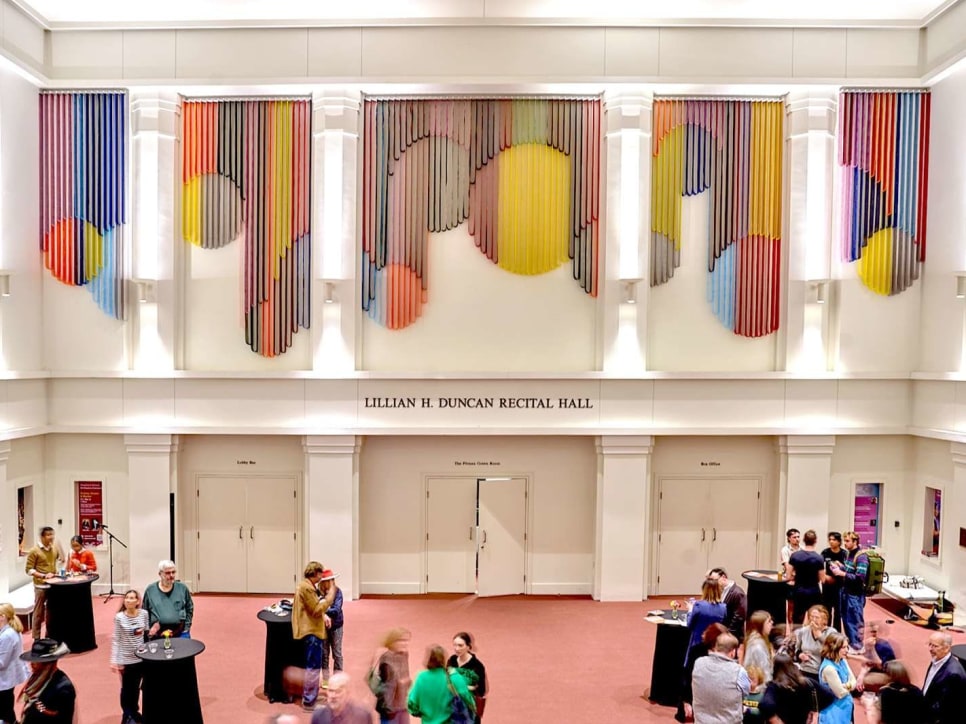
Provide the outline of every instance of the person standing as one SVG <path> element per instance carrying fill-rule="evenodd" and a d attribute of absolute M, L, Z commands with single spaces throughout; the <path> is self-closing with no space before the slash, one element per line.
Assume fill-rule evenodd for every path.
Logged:
<path fill-rule="evenodd" d="M 153 639 L 159 638 L 165 631 L 170 631 L 171 635 L 189 639 L 193 619 L 193 600 L 188 587 L 176 579 L 177 571 L 175 563 L 170 560 L 159 561 L 159 580 L 146 587 L 143 600 L 143 607 L 149 613 L 150 628 L 147 635 Z"/>
<path fill-rule="evenodd" d="M 713 648 L 708 655 L 700 658 L 695 662 L 692 680 L 693 698 L 693 710 L 695 724 L 741 724 L 743 717 L 743 701 L 750 691 L 750 681 L 746 671 L 736 660 L 739 643 L 729 632 L 718 636 Z"/>
<path fill-rule="evenodd" d="M 326 613 L 327 619 L 327 636 L 322 655 L 322 676 L 325 681 L 329 681 L 329 665 L 330 653 L 333 664 L 333 672 L 343 672 L 343 657 L 342 648 L 344 617 L 343 608 L 343 593 L 334 581 L 338 575 L 327 569 L 323 571 L 320 583 L 320 590 L 324 596 L 334 588 L 334 597 L 331 605 Z"/>
<path fill-rule="evenodd" d="M 25 567 L 25 572 L 33 577 L 34 585 L 35 602 L 32 618 L 32 635 L 34 640 L 41 639 L 41 627 L 46 621 L 46 596 L 50 586 L 45 582 L 56 575 L 58 564 L 63 562 L 63 556 L 55 542 L 54 528 L 45 525 L 40 530 L 38 543 L 28 551 Z"/>
<path fill-rule="evenodd" d="M 67 568 L 69 572 L 76 573 L 91 573 L 96 572 L 97 568 L 96 560 L 92 551 L 91 551 L 84 546 L 82 537 L 75 535 L 70 540 L 71 553 L 69 554 Z"/>
<path fill-rule="evenodd" d="M 814 530 L 807 530 L 802 538 L 803 547 L 790 555 L 789 564 L 792 571 L 793 586 L 792 591 L 792 622 L 796 624 L 803 623 L 806 613 L 811 607 L 822 603 L 821 581 L 824 577 L 825 560 L 815 550 L 817 535 Z"/>
<path fill-rule="evenodd" d="M 790 578 L 792 574 L 789 562 L 792 554 L 800 550 L 800 543 L 801 535 L 799 530 L 795 528 L 791 528 L 786 531 L 786 544 L 781 548 L 780 555 L 780 573 L 786 578 Z"/>
<path fill-rule="evenodd" d="M 28 666 L 19 658 L 23 651 L 22 634 L 23 629 L 12 605 L 4 602 L 0 607 L 0 721 L 12 724 L 17 721 L 15 716 L 14 707 L 15 700 L 14 689 L 28 679 L 29 673 Z"/>
<path fill-rule="evenodd" d="M 334 586 L 324 595 L 317 589 L 324 572 L 324 566 L 316 561 L 310 561 L 306 566 L 303 573 L 303 579 L 299 584 L 294 596 L 292 616 L 293 639 L 303 641 L 305 662 L 305 671 L 302 696 L 302 708 L 312 712 L 318 698 L 323 649 L 327 635 L 326 623 L 328 619 L 326 612 L 330 607 L 336 595 Z"/>
<path fill-rule="evenodd" d="M 476 708 L 475 723 L 480 724 L 485 706 L 488 687 L 485 667 L 475 654 L 473 637 L 467 632 L 460 632 L 454 635 L 453 644 L 454 654 L 447 660 L 447 668 L 456 669 L 464 678 L 473 697 Z"/>
<path fill-rule="evenodd" d="M 412 636 L 406 628 L 395 628 L 387 632 L 381 643 L 385 649 L 376 664 L 376 670 L 379 676 L 379 690 L 376 694 L 376 711 L 382 724 L 409 724 L 409 712 L 406 707 L 409 696 L 409 688 L 412 684 L 412 679 L 409 674 L 409 642 Z"/>
<path fill-rule="evenodd" d="M 141 599 L 138 591 L 132 589 L 125 593 L 120 607 L 114 618 L 114 629 L 110 660 L 111 668 L 121 676 L 120 701 L 122 712 L 122 724 L 134 724 L 141 721 L 139 710 L 139 698 L 143 677 L 143 663 L 136 655 L 139 646 L 143 645 L 148 628 L 149 618 L 148 612 L 141 607 Z"/>
<path fill-rule="evenodd" d="M 350 677 L 342 671 L 337 671 L 329 679 L 326 704 L 315 710 L 311 719 L 311 724 L 372 724 L 372 709 L 350 699 L 349 692 Z"/>
<path fill-rule="evenodd" d="M 59 669 L 57 662 L 63 656 L 69 653 L 68 647 L 64 644 L 51 639 L 39 639 L 33 643 L 30 651 L 23 654 L 19 657 L 30 665 L 31 673 L 21 693 L 24 704 L 21 724 L 73 724 L 76 701 L 76 689 L 66 673 Z"/>
<path fill-rule="evenodd" d="M 828 534 L 828 546 L 820 553 L 825 563 L 825 578 L 823 584 L 823 603 L 830 614 L 830 624 L 838 630 L 842 629 L 840 598 L 841 586 L 840 580 L 832 575 L 832 563 L 844 564 L 846 552 L 842 546 L 842 534 L 837 531 L 833 531 Z"/>
<path fill-rule="evenodd" d="M 961 724 L 966 708 L 966 672 L 957 658 L 951 654 L 952 638 L 950 634 L 943 632 L 936 632 L 930 635 L 927 645 L 929 649 L 931 659 L 922 690 L 927 708 L 927 723 L 932 724 Z"/>
<path fill-rule="evenodd" d="M 744 638 L 745 621 L 747 614 L 747 596 L 744 590 L 734 581 L 729 579 L 726 570 L 720 566 L 710 570 L 707 577 L 718 582 L 721 589 L 722 600 L 726 607 L 726 614 L 723 623 L 731 634 L 735 636 L 740 643 Z"/>
<path fill-rule="evenodd" d="M 842 586 L 840 601 L 844 631 L 849 641 L 852 654 L 860 654 L 862 650 L 862 631 L 864 624 L 865 588 L 868 572 L 868 557 L 860 546 L 860 539 L 857 533 L 851 531 L 844 533 L 844 545 L 846 552 L 845 564 L 832 564 L 832 575 L 840 580 Z"/>
<path fill-rule="evenodd" d="M 408 696 L 407 707 L 411 715 L 419 717 L 423 724 L 446 724 L 451 721 L 453 695 L 458 695 L 472 714 L 475 714 L 475 705 L 465 680 L 458 672 L 449 672 L 446 667 L 446 654 L 442 646 L 435 645 L 430 647 L 427 656 L 426 669 L 417 676 Z"/>

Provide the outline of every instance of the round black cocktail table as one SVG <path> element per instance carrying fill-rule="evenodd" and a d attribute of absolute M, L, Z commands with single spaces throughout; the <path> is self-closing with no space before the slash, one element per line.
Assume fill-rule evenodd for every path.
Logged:
<path fill-rule="evenodd" d="M 205 650 L 204 642 L 192 639 L 171 638 L 171 658 L 165 655 L 163 639 L 151 642 L 157 644 L 157 651 L 152 653 L 149 648 L 136 654 L 144 663 L 142 690 L 142 712 L 144 724 L 203 724 L 203 719 L 194 658 Z"/>
<path fill-rule="evenodd" d="M 47 615 L 47 637 L 65 643 L 72 653 L 80 653 L 97 648 L 95 636 L 91 586 L 99 577 L 96 573 L 63 577 L 55 577 L 45 580 L 49 588 L 46 595 Z"/>

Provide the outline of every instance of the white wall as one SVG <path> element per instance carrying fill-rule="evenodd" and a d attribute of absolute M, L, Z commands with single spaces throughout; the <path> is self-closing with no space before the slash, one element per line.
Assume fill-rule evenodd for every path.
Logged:
<path fill-rule="evenodd" d="M 928 585 L 938 590 L 948 590 L 950 599 L 960 606 L 966 606 L 966 558 L 959 546 L 959 529 L 966 521 L 966 512 L 963 501 L 965 496 L 954 486 L 954 469 L 949 441 L 914 438 L 915 466 L 909 488 L 908 504 L 906 517 L 910 526 L 910 539 L 908 551 L 908 574 L 923 576 Z M 929 558 L 921 554 L 922 545 L 925 492 L 926 486 L 942 490 L 942 535 L 939 558 Z"/>
<path fill-rule="evenodd" d="M 723 436 L 717 437 L 656 437 L 652 464 L 654 487 L 652 530 L 653 561 L 657 560 L 656 546 L 659 523 L 659 481 L 664 477 L 713 478 L 757 477 L 761 479 L 759 558 L 759 566 L 775 558 L 781 544 L 775 530 L 778 501 L 778 466 L 777 443 L 775 438 L 754 436 L 742 437 Z"/>
<path fill-rule="evenodd" d="M 648 295 L 648 369 L 670 371 L 768 371 L 776 369 L 776 346 L 779 334 L 775 333 L 758 338 L 749 338 L 737 335 L 718 320 L 707 300 L 708 270 L 708 244 L 710 192 L 694 197 L 684 198 L 682 202 L 682 226 L 681 265 L 666 284 L 650 288 Z M 641 203 L 649 203 L 649 191 L 645 190 Z"/>
<path fill-rule="evenodd" d="M 922 520 L 909 513 L 911 506 L 911 472 L 914 461 L 914 438 L 901 436 L 838 436 L 836 440 L 832 458 L 832 482 L 830 495 L 829 528 L 840 532 L 853 530 L 855 485 L 859 483 L 883 483 L 880 522 L 880 544 L 889 572 L 906 573 L 905 550 L 921 531 L 918 527 Z M 818 531 L 820 542 L 824 544 L 826 531 Z M 896 520 L 901 524 L 895 528 Z"/>
<path fill-rule="evenodd" d="M 0 300 L 0 368 L 11 370 L 37 370 L 42 368 L 42 351 L 44 335 L 40 333 L 42 320 L 40 244 L 38 226 L 39 144 L 37 88 L 12 71 L 5 63 L 0 63 L 0 240 L 0 269 L 10 272 L 10 296 Z"/>
<path fill-rule="evenodd" d="M 961 119 L 966 112 L 966 66 L 962 66 L 933 87 L 930 148 L 927 253 L 924 276 L 922 280 L 922 302 L 919 369 L 926 371 L 958 371 L 962 369 L 963 340 L 963 322 L 966 302 L 955 298 L 956 282 L 954 273 L 966 271 L 966 192 L 966 135 L 962 131 Z"/>
<path fill-rule="evenodd" d="M 570 262 L 552 272 L 536 276 L 517 275 L 501 269 L 478 250 L 465 223 L 450 232 L 431 234 L 428 243 L 428 299 L 417 322 L 402 330 L 388 330 L 367 317 L 363 323 L 362 369 L 386 371 L 583 371 L 596 369 L 596 302 L 573 280 Z"/>
<path fill-rule="evenodd" d="M 119 539 L 126 542 L 137 533 L 136 523 L 129 520 L 128 463 L 123 437 L 119 435 L 87 435 L 53 434 L 45 436 L 45 463 L 44 490 L 37 498 L 42 506 L 38 510 L 46 513 L 46 518 L 38 518 L 37 524 L 54 526 L 56 537 L 66 549 L 70 537 L 76 534 L 77 505 L 75 485 L 76 480 L 99 480 L 103 482 L 104 521 Z M 149 581 L 129 581 L 129 556 L 123 547 L 114 545 L 114 589 L 130 584 L 141 589 Z M 108 545 L 93 549 L 101 578 L 95 585 L 95 589 L 107 590 L 109 573 Z"/>
<path fill-rule="evenodd" d="M 11 590 L 30 581 L 24 570 L 26 559 L 18 556 L 18 488 L 31 486 L 33 490 L 34 510 L 32 519 L 27 519 L 22 549 L 27 550 L 37 541 L 39 526 L 47 524 L 43 505 L 44 489 L 44 436 L 38 436 L 10 441 L 10 453 L 6 466 L 6 480 L 0 482 L 0 550 L 0 565 L 3 569 L 0 573 L 0 582 L 5 581 Z"/>
<path fill-rule="evenodd" d="M 430 475 L 477 477 L 499 475 L 527 476 L 530 480 L 528 551 L 530 559 L 529 587 L 533 593 L 590 592 L 593 580 L 596 459 L 593 438 L 529 437 L 371 437 L 363 445 L 360 464 L 360 592 L 374 588 L 404 592 L 419 591 L 424 550 L 425 478 Z M 490 461 L 500 463 L 484 467 L 454 464 L 465 461 Z"/>
<path fill-rule="evenodd" d="M 311 329 L 300 329 L 293 337 L 292 345 L 285 353 L 274 358 L 267 358 L 252 351 L 245 339 L 243 268 L 244 242 L 241 237 L 221 249 L 203 249 L 180 239 L 176 242 L 188 247 L 186 262 L 184 346 L 185 354 L 185 368 L 192 370 L 311 370 Z M 322 320 L 312 319 L 312 325 L 320 324 Z M 321 291 L 316 287 L 312 292 L 317 294 Z M 318 184 L 315 189 L 317 195 L 320 190 Z"/>

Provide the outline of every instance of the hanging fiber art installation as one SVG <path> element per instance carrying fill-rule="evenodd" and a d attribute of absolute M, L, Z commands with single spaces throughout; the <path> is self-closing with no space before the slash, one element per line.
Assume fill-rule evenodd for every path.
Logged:
<path fill-rule="evenodd" d="M 895 295 L 910 287 L 917 278 L 926 253 L 926 209 L 928 189 L 930 91 L 906 91 L 844 91 L 840 94 L 838 143 L 839 163 L 842 168 L 842 199 L 843 217 L 841 247 L 844 261 L 858 262 L 858 275 L 865 286 L 880 295 Z"/>
<path fill-rule="evenodd" d="M 781 100 L 659 99 L 653 103 L 653 129 L 651 214 L 652 238 L 650 253 L 651 287 L 667 283 L 680 263 L 683 197 L 710 191 L 710 215 L 707 254 L 708 273 L 707 298 L 720 322 L 740 336 L 759 337 L 775 332 L 779 326 L 783 178 L 782 165 L 784 104 Z"/>
<path fill-rule="evenodd" d="M 428 298 L 428 234 L 450 230 L 465 221 L 479 251 L 500 268 L 518 274 L 534 275 L 550 272 L 570 260 L 573 277 L 586 293 L 597 296 L 599 245 L 600 101 L 596 99 L 556 99 L 366 100 L 365 107 L 361 308 L 376 322 L 393 330 L 414 324 Z"/>
<path fill-rule="evenodd" d="M 182 227 L 184 240 L 203 248 L 223 248 L 240 234 L 244 235 L 243 287 L 241 291 L 246 343 L 257 353 L 269 358 L 283 353 L 291 346 L 295 332 L 310 325 L 311 240 L 310 233 L 310 168 L 311 108 L 309 100 L 185 100 L 182 107 Z"/>
<path fill-rule="evenodd" d="M 125 262 L 122 227 L 126 222 L 126 173 L 127 97 L 124 91 L 86 92 L 42 91 L 39 96 L 40 154 L 40 242 L 45 266 L 55 278 L 67 285 L 87 287 L 99 308 L 106 314 L 121 321 L 125 316 Z"/>

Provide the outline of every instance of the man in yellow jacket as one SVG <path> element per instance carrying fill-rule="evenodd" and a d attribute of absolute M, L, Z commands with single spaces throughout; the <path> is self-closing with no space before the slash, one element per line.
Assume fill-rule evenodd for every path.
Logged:
<path fill-rule="evenodd" d="M 316 561 L 310 561 L 306 566 L 303 573 L 304 578 L 299 584 L 294 597 L 292 615 L 293 639 L 304 641 L 305 653 L 305 673 L 303 686 L 302 707 L 309 711 L 314 710 L 318 696 L 324 641 L 326 637 L 326 612 L 332 604 L 337 589 L 332 585 L 324 595 L 320 593 L 318 585 L 323 576 L 324 566 Z"/>

